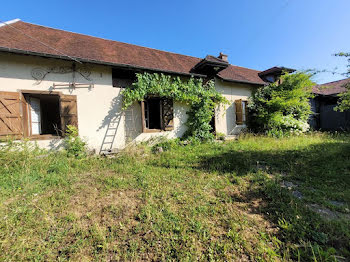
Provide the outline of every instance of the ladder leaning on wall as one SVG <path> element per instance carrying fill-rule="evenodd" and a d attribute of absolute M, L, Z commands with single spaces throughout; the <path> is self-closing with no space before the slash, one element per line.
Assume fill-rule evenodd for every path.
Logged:
<path fill-rule="evenodd" d="M 108 154 L 112 153 L 113 149 L 113 144 L 114 144 L 118 129 L 122 116 L 122 114 L 121 114 L 116 117 L 111 119 L 107 127 L 100 149 L 100 154 Z"/>
<path fill-rule="evenodd" d="M 100 150 L 100 154 L 108 154 L 113 153 L 113 147 L 120 123 L 121 119 L 125 118 L 124 119 L 125 140 L 125 146 L 128 146 L 133 141 L 137 134 L 137 131 L 135 119 L 135 114 L 134 109 L 135 108 L 131 107 L 124 111 L 117 117 L 111 120 L 107 127 L 104 138 L 103 139 Z"/>

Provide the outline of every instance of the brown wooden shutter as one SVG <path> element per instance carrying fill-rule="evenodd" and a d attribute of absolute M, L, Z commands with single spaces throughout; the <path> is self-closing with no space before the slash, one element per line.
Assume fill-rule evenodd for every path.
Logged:
<path fill-rule="evenodd" d="M 28 137 L 30 134 L 29 129 L 30 131 L 30 122 L 28 112 L 28 104 L 23 94 L 21 92 L 20 94 L 21 105 L 21 109 L 22 127 L 23 137 Z"/>
<path fill-rule="evenodd" d="M 174 129 L 174 122 L 173 117 L 174 119 L 173 108 L 173 100 L 171 99 L 162 99 L 162 126 L 165 131 L 175 130 Z"/>
<path fill-rule="evenodd" d="M 16 92 L 0 92 L 0 138 L 3 137 L 10 136 L 15 138 L 19 138 L 23 136 L 22 119 L 21 114 L 22 110 L 21 105 L 20 93 Z"/>
<path fill-rule="evenodd" d="M 241 99 L 239 100 L 235 100 L 235 108 L 236 120 L 236 124 L 238 125 L 242 125 L 243 123 L 243 112 L 242 105 L 242 101 Z"/>
<path fill-rule="evenodd" d="M 142 129 L 143 134 L 146 130 L 146 124 L 145 109 L 145 102 L 143 101 L 141 101 L 141 112 L 142 128 Z"/>
<path fill-rule="evenodd" d="M 61 118 L 62 132 L 62 136 L 64 136 L 66 132 L 67 126 L 68 125 L 72 125 L 77 127 L 78 129 L 78 123 L 77 104 L 77 100 L 76 95 L 61 95 L 60 98 L 60 108 Z"/>

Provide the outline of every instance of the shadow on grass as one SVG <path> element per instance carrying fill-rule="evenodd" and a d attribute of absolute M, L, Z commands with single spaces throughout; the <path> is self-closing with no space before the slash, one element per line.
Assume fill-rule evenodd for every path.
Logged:
<path fill-rule="evenodd" d="M 249 185 L 238 192 L 232 192 L 232 201 L 245 202 L 251 213 L 260 213 L 268 220 L 277 225 L 279 229 L 278 238 L 283 241 L 284 254 L 288 253 L 292 259 L 300 259 L 305 262 L 312 258 L 322 261 L 333 261 L 335 254 L 350 258 L 350 221 L 330 220 L 325 220 L 305 206 L 302 200 L 295 199 L 288 191 L 280 186 L 279 175 L 283 175 L 283 179 L 295 181 L 301 185 L 305 184 L 312 185 L 312 190 L 314 190 L 325 199 L 336 196 L 350 206 L 350 140 L 340 140 L 333 142 L 315 144 L 294 150 L 235 150 L 231 148 L 225 151 L 200 157 L 199 168 L 207 172 L 217 172 L 223 175 L 229 175 L 235 184 L 235 176 L 246 179 Z M 263 200 L 263 205 L 257 207 L 254 203 L 259 200 Z"/>
<path fill-rule="evenodd" d="M 258 150 L 231 150 L 217 154 L 206 156 L 202 156 L 200 161 L 199 168 L 208 171 L 216 171 L 222 173 L 230 173 L 234 172 L 239 176 L 243 176 L 255 170 L 260 169 L 270 172 L 286 173 L 290 175 L 325 177 L 325 176 L 334 175 L 334 179 L 341 181 L 339 182 L 350 184 L 350 140 L 330 143 L 312 145 L 298 150 L 272 150 L 268 151 Z"/>

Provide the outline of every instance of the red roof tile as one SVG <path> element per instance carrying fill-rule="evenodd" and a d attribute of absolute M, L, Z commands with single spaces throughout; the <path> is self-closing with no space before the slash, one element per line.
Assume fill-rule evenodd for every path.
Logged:
<path fill-rule="evenodd" d="M 341 80 L 314 86 L 313 88 L 313 92 L 314 94 L 325 95 L 333 95 L 345 92 L 347 90 L 346 87 L 347 84 L 350 84 L 350 78 L 349 78 Z"/>
<path fill-rule="evenodd" d="M 157 71 L 170 72 L 181 74 L 190 74 L 190 70 L 202 59 L 194 57 L 168 52 L 100 38 L 79 34 L 18 21 L 12 24 L 0 27 L 0 50 L 13 52 L 17 51 L 28 52 L 39 55 L 63 56 L 62 53 L 80 60 L 100 63 L 135 67 L 149 69 Z M 258 75 L 259 71 L 249 69 L 230 65 L 228 68 L 220 72 L 219 76 L 225 80 L 261 84 L 265 84 Z M 38 40 L 54 48 L 53 49 L 39 43 Z M 36 39 L 32 39 L 24 34 L 26 34 Z"/>
<path fill-rule="evenodd" d="M 228 66 L 229 67 L 218 73 L 218 76 L 223 79 L 229 81 L 234 81 L 252 83 L 262 85 L 266 84 L 265 83 L 259 76 L 258 74 L 260 71 L 249 69 L 247 68 L 230 65 Z"/>

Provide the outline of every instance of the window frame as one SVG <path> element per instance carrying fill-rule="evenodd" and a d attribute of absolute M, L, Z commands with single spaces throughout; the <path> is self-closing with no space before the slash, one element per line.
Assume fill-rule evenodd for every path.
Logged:
<path fill-rule="evenodd" d="M 234 101 L 235 107 L 235 122 L 237 126 L 245 126 L 247 121 L 248 114 L 247 113 L 247 106 L 248 100 L 238 99 Z M 241 121 L 239 121 L 239 118 L 241 118 Z M 236 108 L 239 106 L 240 106 L 240 108 Z"/>
<path fill-rule="evenodd" d="M 64 137 L 64 133 L 65 127 L 63 127 L 63 120 L 64 116 L 62 114 L 62 105 L 65 94 L 59 91 L 52 91 L 30 90 L 26 90 L 22 89 L 24 90 L 17 90 L 20 95 L 24 100 L 24 102 L 22 108 L 22 114 L 26 116 L 26 120 L 22 122 L 23 126 L 23 137 L 32 140 L 41 140 L 60 139 Z M 58 96 L 59 102 L 59 115 L 61 123 L 61 130 L 60 130 L 62 133 L 58 135 L 50 134 L 37 134 L 33 135 L 32 132 L 31 111 L 30 104 L 25 100 L 24 95 L 49 95 Z M 78 118 L 78 114 L 76 117 Z"/>
<path fill-rule="evenodd" d="M 169 127 L 164 125 L 164 116 L 163 112 L 164 108 L 164 98 L 162 98 L 155 96 L 151 96 L 144 99 L 146 100 L 141 101 L 141 111 L 142 129 L 142 133 L 151 133 L 168 132 L 174 130 L 174 124 L 170 125 L 170 129 Z M 151 129 L 147 127 L 146 119 L 147 120 L 149 121 L 149 113 L 148 111 L 148 116 L 146 116 L 146 106 L 147 100 L 151 100 L 149 99 L 159 99 L 159 103 L 160 111 L 159 109 L 160 119 L 160 129 Z M 171 103 L 173 104 L 173 103 L 173 99 Z M 173 105 L 172 106 L 172 111 L 173 109 Z"/>
<path fill-rule="evenodd" d="M 242 125 L 246 125 L 247 119 L 247 100 L 242 100 Z"/>

